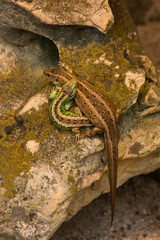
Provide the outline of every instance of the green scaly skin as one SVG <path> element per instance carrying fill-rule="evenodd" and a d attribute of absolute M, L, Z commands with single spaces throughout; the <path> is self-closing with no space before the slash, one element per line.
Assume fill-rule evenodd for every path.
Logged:
<path fill-rule="evenodd" d="M 68 116 L 74 117 L 78 117 L 78 114 L 68 111 L 69 109 L 73 104 L 73 102 L 72 101 L 76 93 L 77 81 L 78 80 L 74 79 L 75 81 L 74 86 L 72 90 L 72 93 L 66 97 L 66 98 L 62 103 L 60 107 L 60 111 L 63 115 Z M 53 118 L 52 111 L 52 107 L 55 101 L 56 100 L 60 97 L 63 91 L 63 88 L 68 85 L 70 85 L 70 83 L 73 79 L 63 85 L 60 91 L 58 91 L 54 89 L 51 94 L 50 93 L 49 99 L 53 101 L 51 102 L 49 112 L 50 113 L 50 117 L 53 123 L 59 128 L 65 130 L 70 130 L 73 128 L 69 127 L 66 127 L 57 123 L 57 121 Z"/>

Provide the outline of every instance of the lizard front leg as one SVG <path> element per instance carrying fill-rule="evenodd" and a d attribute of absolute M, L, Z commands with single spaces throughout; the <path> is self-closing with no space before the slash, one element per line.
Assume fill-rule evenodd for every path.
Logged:
<path fill-rule="evenodd" d="M 80 138 L 80 129 L 78 128 L 72 128 L 72 133 L 76 134 L 75 135 L 75 137 L 76 141 L 75 139 L 76 143 L 78 143 L 78 141 Z"/>
<path fill-rule="evenodd" d="M 79 142 L 77 141 L 81 138 L 80 133 L 80 129 L 78 128 L 72 128 L 72 132 L 75 133 L 76 142 Z M 83 116 L 81 111 L 77 106 L 75 109 L 75 113 L 78 114 L 76 115 L 82 117 Z"/>
<path fill-rule="evenodd" d="M 49 97 L 50 100 L 54 100 L 57 96 L 58 93 L 61 89 L 62 88 L 57 86 L 55 87 L 54 87 Z"/>

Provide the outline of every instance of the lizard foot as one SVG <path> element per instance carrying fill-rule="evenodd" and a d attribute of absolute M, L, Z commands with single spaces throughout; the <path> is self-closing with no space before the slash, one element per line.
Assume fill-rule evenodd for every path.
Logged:
<path fill-rule="evenodd" d="M 79 128 L 72 128 L 72 132 L 74 133 L 74 136 L 76 144 L 77 144 L 79 140 L 81 137 L 80 136 L 80 132 Z"/>
<path fill-rule="evenodd" d="M 104 131 L 105 130 L 95 127 L 90 131 L 86 131 L 86 136 L 91 137 L 95 136 L 97 134 L 102 134 Z"/>

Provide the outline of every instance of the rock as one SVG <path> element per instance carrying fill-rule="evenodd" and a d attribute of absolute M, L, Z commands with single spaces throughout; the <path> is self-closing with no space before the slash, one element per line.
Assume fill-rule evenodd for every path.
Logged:
<path fill-rule="evenodd" d="M 160 86 L 160 74 L 158 69 L 156 69 L 152 62 L 147 56 L 143 55 L 136 55 L 138 56 L 134 56 L 134 58 L 138 65 L 139 66 L 144 70 L 145 70 L 146 75 L 146 79 L 147 78 L 154 82 L 159 86 Z"/>
<path fill-rule="evenodd" d="M 43 5 L 51 2 L 45 0 L 37 11 L 36 6 L 40 1 L 3 1 L 2 5 L 0 35 L 4 37 L 0 39 L 0 64 L 1 70 L 0 87 L 1 91 L 0 100 L 0 149 L 1 153 L 0 160 L 0 187 L 1 199 L 0 210 L 1 227 L 0 238 L 9 239 L 38 239 L 47 240 L 63 222 L 69 219 L 84 206 L 103 193 L 109 191 L 107 160 L 104 148 L 103 136 L 99 136 L 89 139 L 84 136 L 76 143 L 74 135 L 70 132 L 57 129 L 51 122 L 49 118 L 49 105 L 48 100 L 52 87 L 49 79 L 43 75 L 43 70 L 51 66 L 57 66 L 59 59 L 67 62 L 73 66 L 74 71 L 80 78 L 85 79 L 100 89 L 110 101 L 115 109 L 123 108 L 123 114 L 120 118 L 118 123 L 121 134 L 119 145 L 119 161 L 118 186 L 135 175 L 148 173 L 160 167 L 159 143 L 160 144 L 159 83 L 157 71 L 153 69 L 149 83 L 147 77 L 149 73 L 144 64 L 138 63 L 136 55 L 142 56 L 142 52 L 134 26 L 122 1 L 115 1 L 111 2 L 115 23 L 107 34 L 102 33 L 85 21 L 83 26 L 77 26 L 79 20 L 72 19 L 73 11 L 69 14 L 65 23 L 57 15 L 53 15 L 50 9 L 44 10 Z M 99 8 L 93 4 L 94 9 L 87 10 L 95 17 Z M 77 6 L 84 6 L 86 2 L 78 1 Z M 8 8 L 11 12 L 10 17 L 3 10 Z M 71 23 L 76 26 L 58 26 Z M 21 30 L 13 29 L 19 25 Z M 99 24 L 97 28 L 105 29 Z M 38 19 L 35 15 L 41 13 Z M 48 10 L 48 15 L 43 14 Z"/>
<path fill-rule="evenodd" d="M 140 116 L 144 116 L 155 113 L 160 111 L 160 96 L 159 87 L 156 86 L 156 85 L 149 83 L 147 83 L 143 90 L 144 91 L 140 94 L 142 95 L 138 109 Z"/>
<path fill-rule="evenodd" d="M 114 20 L 111 9 L 107 1 L 86 0 L 84 1 L 76 0 L 70 1 L 62 0 L 58 1 L 47 0 L 43 1 L 39 0 L 30 1 L 10 0 L 8 1 L 3 1 L 0 3 L 1 15 L 1 25 L 6 27 L 21 29 L 26 30 L 32 32 L 37 32 L 41 35 L 45 34 L 44 33 L 44 23 L 50 25 L 48 24 L 55 26 L 59 25 L 63 26 L 65 25 L 72 26 L 87 26 L 94 27 L 105 33 L 113 24 Z"/>

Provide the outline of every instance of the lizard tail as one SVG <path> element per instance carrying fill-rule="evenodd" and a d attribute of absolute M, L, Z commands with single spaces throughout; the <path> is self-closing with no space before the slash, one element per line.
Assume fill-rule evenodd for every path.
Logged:
<path fill-rule="evenodd" d="M 116 196 L 117 178 L 117 174 L 118 162 L 117 164 L 118 158 L 118 148 L 117 139 L 115 135 L 113 140 L 112 138 L 112 141 L 108 135 L 107 131 L 105 131 L 104 135 L 105 139 L 105 143 L 107 151 L 108 164 L 109 180 L 110 187 L 111 205 L 112 214 L 111 221 L 111 227 L 113 222 L 115 211 L 115 202 Z"/>

